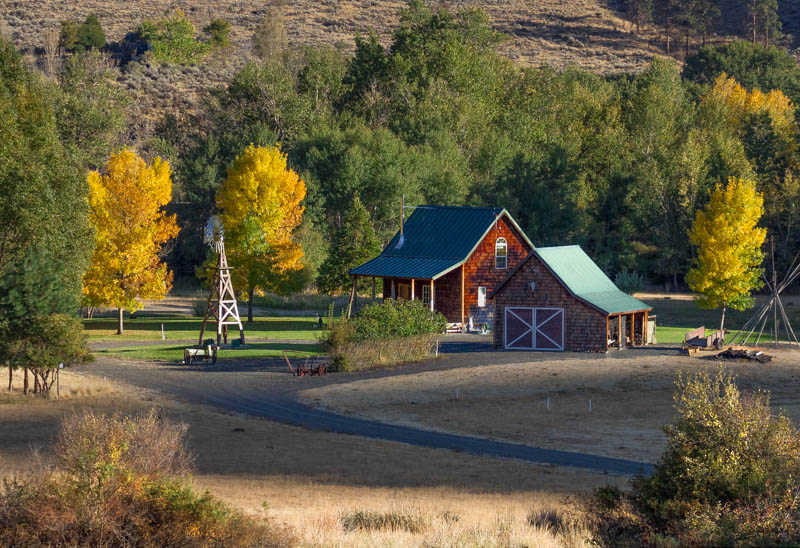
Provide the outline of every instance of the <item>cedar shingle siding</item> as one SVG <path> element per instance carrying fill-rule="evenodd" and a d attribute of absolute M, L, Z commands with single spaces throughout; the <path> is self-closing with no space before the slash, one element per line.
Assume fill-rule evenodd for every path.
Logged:
<path fill-rule="evenodd" d="M 534 254 L 498 291 L 494 296 L 494 347 L 500 349 L 505 348 L 504 333 L 504 311 L 506 307 L 542 307 L 563 308 L 565 312 L 564 321 L 565 326 L 564 341 L 565 349 L 571 351 L 606 351 L 606 314 L 591 307 L 569 293 L 562 284 Z M 531 292 L 531 282 L 535 282 L 536 286 L 535 290 Z"/>

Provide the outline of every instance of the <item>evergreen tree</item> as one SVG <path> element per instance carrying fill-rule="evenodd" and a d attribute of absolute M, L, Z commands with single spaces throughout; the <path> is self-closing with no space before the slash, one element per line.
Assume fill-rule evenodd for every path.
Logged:
<path fill-rule="evenodd" d="M 360 199 L 358 193 L 355 193 L 350 209 L 346 213 L 341 227 L 333 236 L 328 257 L 321 266 L 317 284 L 320 291 L 331 294 L 344 290 L 351 286 L 350 270 L 379 254 L 381 250 L 381 244 L 375 233 L 371 223 L 369 214 Z M 364 280 L 362 290 L 366 288 L 367 282 Z"/>
<path fill-rule="evenodd" d="M 776 38 L 781 28 L 781 21 L 778 12 L 778 0 L 748 0 L 746 7 L 747 7 L 746 26 L 751 33 L 753 43 L 758 43 L 760 35 L 763 40 L 763 45 L 768 46 L 770 42 Z"/>

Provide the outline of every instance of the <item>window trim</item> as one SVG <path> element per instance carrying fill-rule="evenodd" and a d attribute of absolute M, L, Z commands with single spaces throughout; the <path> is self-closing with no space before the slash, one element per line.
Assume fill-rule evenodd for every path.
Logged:
<path fill-rule="evenodd" d="M 478 289 L 478 300 L 477 298 L 479 308 L 486 308 L 487 293 L 488 294 L 486 286 L 479 286 Z"/>
<path fill-rule="evenodd" d="M 495 269 L 500 270 L 506 270 L 508 267 L 508 245 L 507 241 L 504 237 L 500 237 L 496 239 L 495 246 Z M 501 266 L 497 263 L 501 258 L 503 261 L 503 265 Z M 502 249 L 503 253 L 501 256 L 498 252 Z"/>
<path fill-rule="evenodd" d="M 426 284 L 422 286 L 422 301 L 424 305 L 430 305 L 431 299 L 430 300 L 431 295 L 430 286 L 429 284 Z"/>

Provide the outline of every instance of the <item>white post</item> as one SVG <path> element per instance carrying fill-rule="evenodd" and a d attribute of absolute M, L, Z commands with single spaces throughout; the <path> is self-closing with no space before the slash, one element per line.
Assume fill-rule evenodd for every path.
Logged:
<path fill-rule="evenodd" d="M 410 300 L 413 301 L 415 300 L 415 279 L 411 278 Z"/>
<path fill-rule="evenodd" d="M 435 297 L 434 284 L 434 280 L 431 280 L 430 285 L 430 309 L 432 313 L 434 310 L 434 301 Z"/>

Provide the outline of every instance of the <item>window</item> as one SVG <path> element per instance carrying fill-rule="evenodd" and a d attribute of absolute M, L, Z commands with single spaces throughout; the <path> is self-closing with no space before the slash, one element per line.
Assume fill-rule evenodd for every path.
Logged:
<path fill-rule="evenodd" d="M 507 243 L 506 239 L 501 237 L 496 240 L 495 251 L 495 257 L 496 269 L 507 269 Z"/>
<path fill-rule="evenodd" d="M 481 308 L 486 306 L 486 298 L 487 294 L 486 287 L 482 286 L 478 287 L 478 307 L 482 307 Z"/>
<path fill-rule="evenodd" d="M 430 305 L 430 300 L 431 302 L 430 295 L 431 295 L 430 290 L 430 285 L 423 285 L 422 288 L 422 298 L 423 304 L 428 305 Z"/>

